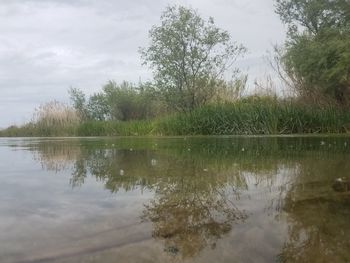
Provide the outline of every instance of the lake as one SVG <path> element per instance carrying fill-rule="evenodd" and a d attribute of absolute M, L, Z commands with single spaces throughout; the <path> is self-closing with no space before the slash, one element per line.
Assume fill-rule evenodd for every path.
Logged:
<path fill-rule="evenodd" d="M 211 262 L 350 262 L 350 190 L 333 186 L 337 178 L 350 177 L 350 136 L 329 136 L 291 137 L 191 137 L 179 138 L 30 138 L 0 139 L 0 262 Z"/>

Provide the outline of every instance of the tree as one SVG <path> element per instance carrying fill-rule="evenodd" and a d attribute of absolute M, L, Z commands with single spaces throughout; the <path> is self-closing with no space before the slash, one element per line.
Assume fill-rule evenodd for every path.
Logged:
<path fill-rule="evenodd" d="M 88 97 L 80 90 L 72 87 L 69 91 L 70 97 L 74 108 L 78 113 L 82 120 L 94 120 L 101 121 L 108 120 L 121 121 L 134 120 L 149 119 L 164 113 L 165 109 L 163 101 L 159 99 L 159 94 L 154 89 L 153 85 L 150 83 L 141 83 L 137 86 L 132 83 L 125 81 L 118 85 L 115 81 L 108 81 L 108 83 L 103 86 L 101 91 Z"/>
<path fill-rule="evenodd" d="M 135 119 L 141 119 L 140 114 L 139 105 L 137 102 L 138 93 L 134 84 L 125 81 L 119 84 L 113 81 L 109 81 L 103 88 L 103 93 L 105 94 L 107 103 L 109 106 L 111 119 L 116 120 L 121 120 L 123 121 Z"/>
<path fill-rule="evenodd" d="M 281 20 L 289 26 L 288 37 L 284 51 L 281 56 L 281 61 L 284 66 L 287 73 L 293 80 L 301 95 L 313 95 L 332 98 L 338 103 L 343 105 L 349 103 L 350 93 L 350 4 L 345 0 L 277 0 L 276 11 L 281 17 Z"/>
<path fill-rule="evenodd" d="M 90 119 L 101 121 L 111 119 L 110 108 L 108 103 L 107 98 L 104 93 L 96 93 L 90 97 L 87 104 L 87 108 L 88 114 Z"/>
<path fill-rule="evenodd" d="M 350 6 L 347 0 L 276 0 L 276 13 L 280 15 L 282 22 L 289 26 L 289 32 L 293 33 L 297 32 L 300 26 L 306 29 L 310 33 L 314 35 L 325 29 L 341 29 L 349 26 L 350 21 L 349 17 L 350 13 Z"/>
<path fill-rule="evenodd" d="M 88 119 L 88 114 L 86 106 L 86 97 L 84 93 L 80 89 L 71 87 L 68 91 L 69 95 L 70 95 L 70 99 L 72 103 L 74 108 L 77 112 L 79 116 L 82 120 L 84 120 Z"/>
<path fill-rule="evenodd" d="M 177 110 L 186 111 L 191 110 L 198 106 L 205 104 L 215 95 L 215 91 L 230 68 L 233 76 L 237 74 L 237 69 L 232 69 L 232 66 L 236 59 L 245 52 L 245 48 L 241 45 L 232 42 L 229 33 L 215 26 L 213 18 L 209 18 L 207 21 L 200 17 L 196 10 L 191 9 L 180 6 L 173 6 L 167 8 L 161 17 L 161 25 L 157 26 L 153 26 L 149 33 L 151 41 L 150 46 L 140 50 L 144 64 L 148 65 L 154 70 L 154 78 L 158 87 L 171 107 Z"/>

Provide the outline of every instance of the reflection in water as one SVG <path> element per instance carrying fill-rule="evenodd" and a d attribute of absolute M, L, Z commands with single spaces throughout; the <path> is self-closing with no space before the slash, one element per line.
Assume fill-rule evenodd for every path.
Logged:
<path fill-rule="evenodd" d="M 182 258 L 193 258 L 205 249 L 215 249 L 219 240 L 234 233 L 236 226 L 255 216 L 250 209 L 256 205 L 248 201 L 267 199 L 262 210 L 265 216 L 273 217 L 276 223 L 288 225 L 288 229 L 279 253 L 273 256 L 277 260 L 283 262 L 315 262 L 318 257 L 327 262 L 346 262 L 349 258 L 350 201 L 348 192 L 340 193 L 333 191 L 332 184 L 336 178 L 345 176 L 346 171 L 350 170 L 348 142 L 346 138 L 281 138 L 201 138 L 164 140 L 160 139 L 141 139 L 54 141 L 40 142 L 29 147 L 44 168 L 58 172 L 63 169 L 72 170 L 70 183 L 73 188 L 82 187 L 87 177 L 93 176 L 113 193 L 138 189 L 154 193 L 152 200 L 144 205 L 144 209 L 140 215 L 142 220 L 153 222 L 152 237 L 163 241 L 165 253 Z"/>
<path fill-rule="evenodd" d="M 296 182 L 287 194 L 285 200 L 284 211 L 288 213 L 288 237 L 279 256 L 280 260 L 284 262 L 348 262 L 350 258 L 349 256 L 350 234 L 349 222 L 350 210 L 350 192 L 340 193 L 331 188 L 333 180 L 342 176 L 349 171 L 349 165 L 347 157 L 342 156 L 333 160 L 316 160 L 311 164 L 304 164 L 302 169 L 296 178 Z"/>
<path fill-rule="evenodd" d="M 232 224 L 235 220 L 243 220 L 246 216 L 235 204 L 230 195 L 234 194 L 233 186 L 221 181 L 214 183 L 200 177 L 213 176 L 203 174 L 193 171 L 193 176 L 184 176 L 179 180 L 171 182 L 164 181 L 157 183 L 155 191 L 156 192 L 155 199 L 150 204 L 145 206 L 143 218 L 151 220 L 154 223 L 153 236 L 165 240 L 165 250 L 175 255 L 179 253 L 185 258 L 194 256 L 201 250 L 207 246 L 215 248 L 216 240 L 220 238 L 231 230 Z"/>

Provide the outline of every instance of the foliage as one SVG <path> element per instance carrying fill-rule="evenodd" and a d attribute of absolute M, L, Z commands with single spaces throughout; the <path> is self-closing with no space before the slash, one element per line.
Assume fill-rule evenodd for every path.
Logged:
<path fill-rule="evenodd" d="M 318 93 L 329 96 L 338 102 L 344 104 L 348 102 L 350 91 L 350 34 L 341 34 L 337 32 L 328 31 L 316 36 L 312 36 L 304 34 L 297 37 L 292 42 L 287 45 L 287 50 L 283 58 L 283 62 L 289 74 L 295 76 L 299 83 L 300 93 L 306 95 L 314 93 Z"/>
<path fill-rule="evenodd" d="M 215 26 L 213 17 L 206 21 L 200 17 L 197 11 L 180 6 L 173 6 L 167 8 L 161 17 L 161 26 L 155 26 L 150 30 L 149 35 L 151 41 L 150 46 L 141 50 L 142 57 L 145 64 L 150 66 L 154 70 L 156 85 L 160 89 L 168 104 L 171 108 L 182 111 L 189 111 L 208 102 L 215 94 L 217 87 L 222 84 L 224 75 L 232 65 L 238 57 L 244 53 L 245 48 L 232 42 L 229 33 Z M 238 71 L 233 69 L 232 74 L 235 75 Z"/>
<path fill-rule="evenodd" d="M 300 95 L 307 96 L 317 94 L 331 98 L 340 104 L 345 105 L 349 103 L 350 95 L 350 6 L 347 0 L 277 0 L 276 11 L 281 17 L 281 20 L 288 25 L 289 29 L 287 42 L 284 51 L 281 55 L 281 61 L 284 66 L 287 73 L 293 81 Z"/>
<path fill-rule="evenodd" d="M 347 0 L 276 0 L 276 12 L 280 15 L 282 22 L 289 26 L 289 33 L 292 34 L 297 32 L 299 27 L 301 26 L 307 30 L 310 34 L 316 35 L 320 32 L 326 29 L 341 29 L 349 26 L 349 15 L 350 7 Z"/>
<path fill-rule="evenodd" d="M 80 89 L 74 88 L 71 87 L 68 91 L 72 104 L 74 108 L 77 112 L 82 120 L 86 120 L 88 118 L 88 114 L 86 106 L 86 97 L 85 95 Z"/>
<path fill-rule="evenodd" d="M 70 91 L 72 103 L 75 109 L 83 115 L 85 116 L 85 120 L 107 121 L 111 120 L 116 121 L 141 120 L 149 119 L 162 114 L 161 112 L 166 112 L 164 103 L 158 98 L 157 93 L 154 88 L 150 83 L 141 83 L 137 86 L 131 83 L 125 81 L 118 85 L 115 81 L 110 81 L 105 85 L 103 86 L 101 91 L 92 95 L 86 100 L 86 96 L 81 90 L 75 89 L 71 89 Z"/>
<path fill-rule="evenodd" d="M 154 122 L 150 121 L 130 121 L 126 122 L 104 121 L 88 121 L 80 124 L 77 128 L 75 135 L 80 136 L 140 136 L 149 135 L 153 133 L 154 126 Z"/>
<path fill-rule="evenodd" d="M 178 113 L 169 116 L 151 120 L 137 121 L 87 121 L 70 126 L 52 126 L 44 128 L 36 123 L 30 123 L 21 127 L 12 127 L 6 130 L 0 131 L 0 136 L 55 136 L 59 135 L 82 136 L 126 136 L 149 135 L 253 135 L 262 134 L 266 135 L 279 134 L 322 133 L 339 133 L 350 132 L 350 112 L 330 106 L 326 107 L 320 107 L 301 104 L 296 100 L 279 100 L 275 97 L 267 97 L 251 96 L 232 103 L 226 103 L 207 105 L 187 113 Z"/>
<path fill-rule="evenodd" d="M 156 97 L 153 91 L 150 86 L 141 84 L 140 87 L 136 87 L 133 83 L 124 82 L 119 85 L 114 82 L 115 81 L 111 81 L 103 87 L 103 93 L 105 96 L 110 109 L 110 115 L 112 120 L 133 120 L 148 119 L 155 116 L 158 113 L 156 109 L 157 108 Z"/>
<path fill-rule="evenodd" d="M 350 116 L 349 112 L 340 110 L 332 107 L 320 107 L 303 105 L 293 101 L 282 101 L 269 97 L 258 97 L 252 96 L 236 102 L 216 105 L 210 105 L 199 108 L 189 113 L 183 114 L 177 114 L 160 120 L 156 128 L 157 134 L 166 135 L 231 135 L 284 134 L 317 133 L 337 133 L 346 132 L 350 122 Z"/>
<path fill-rule="evenodd" d="M 106 120 L 111 118 L 111 114 L 110 109 L 107 98 L 104 93 L 95 93 L 90 97 L 86 106 L 89 118 L 90 119 L 101 121 Z"/>

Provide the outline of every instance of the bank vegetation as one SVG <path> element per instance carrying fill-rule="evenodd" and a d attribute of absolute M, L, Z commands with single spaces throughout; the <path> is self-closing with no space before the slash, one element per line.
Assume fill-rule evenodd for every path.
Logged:
<path fill-rule="evenodd" d="M 286 87 L 291 95 L 282 96 L 270 91 L 266 93 L 264 84 L 255 85 L 261 89 L 253 94 L 246 92 L 248 77 L 235 67 L 236 61 L 244 56 L 247 50 L 243 45 L 232 39 L 229 33 L 216 26 L 213 18 L 203 19 L 197 10 L 180 6 L 168 6 L 161 16 L 161 24 L 153 26 L 149 32 L 149 45 L 139 50 L 144 65 L 148 66 L 153 72 L 153 81 L 136 83 L 108 81 L 99 91 L 91 95 L 86 95 L 83 90 L 75 88 L 68 89 L 72 104 L 68 105 L 55 101 L 49 102 L 36 109 L 31 121 L 21 126 L 12 126 L 0 131 L 0 136 L 101 136 L 154 135 L 230 135 L 263 134 L 330 133 L 344 133 L 350 131 L 350 4 L 345 0 L 275 0 L 276 12 L 288 29 L 287 40 L 283 45 L 275 47 L 271 64 L 279 79 L 276 91 Z"/>

